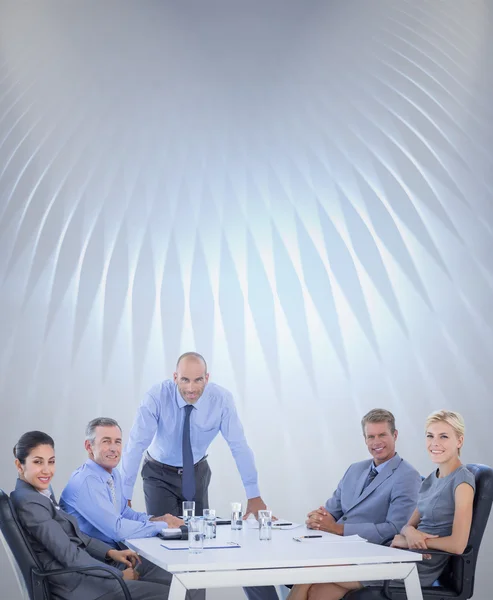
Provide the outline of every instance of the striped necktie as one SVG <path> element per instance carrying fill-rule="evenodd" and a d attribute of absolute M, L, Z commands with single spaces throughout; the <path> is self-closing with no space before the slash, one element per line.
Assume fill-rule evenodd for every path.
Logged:
<path fill-rule="evenodd" d="M 110 476 L 110 477 L 107 482 L 110 490 L 110 493 L 113 505 L 116 510 L 118 508 L 117 503 L 116 491 L 113 476 Z"/>
<path fill-rule="evenodd" d="M 360 494 L 362 494 L 364 490 L 368 487 L 378 474 L 378 472 L 374 466 L 372 466 L 370 471 L 366 479 L 363 487 Z"/>

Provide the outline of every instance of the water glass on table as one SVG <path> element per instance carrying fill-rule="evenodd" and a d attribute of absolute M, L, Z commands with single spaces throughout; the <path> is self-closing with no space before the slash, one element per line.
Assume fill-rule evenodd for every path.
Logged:
<path fill-rule="evenodd" d="M 270 541 L 272 538 L 272 511 L 268 510 L 258 510 L 259 535 L 259 541 Z"/>
<path fill-rule="evenodd" d="M 231 505 L 231 530 L 241 530 L 243 526 L 243 516 L 242 507 L 241 503 L 237 502 L 233 502 Z"/>
<path fill-rule="evenodd" d="M 193 501 L 183 501 L 182 504 L 182 513 L 185 524 L 188 524 L 188 522 L 190 518 L 195 516 L 195 502 Z"/>
<path fill-rule="evenodd" d="M 203 511 L 205 539 L 216 539 L 216 513 L 215 509 L 204 509 Z"/>
<path fill-rule="evenodd" d="M 204 521 L 203 517 L 197 517 L 193 516 L 189 518 L 187 525 L 188 527 L 189 553 L 196 554 L 203 552 L 204 540 Z"/>

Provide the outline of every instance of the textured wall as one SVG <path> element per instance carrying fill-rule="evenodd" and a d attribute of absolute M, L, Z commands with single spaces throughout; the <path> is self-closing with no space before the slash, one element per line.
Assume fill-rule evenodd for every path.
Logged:
<path fill-rule="evenodd" d="M 54 435 L 58 449 L 58 492 L 69 473 L 83 460 L 82 436 L 85 422 L 96 415 L 114 416 L 128 430 L 143 390 L 171 373 L 178 353 L 195 348 L 208 357 L 212 379 L 234 391 L 259 467 L 263 495 L 276 512 L 298 519 L 328 496 L 348 463 L 366 456 L 359 428 L 361 413 L 376 405 L 393 409 L 399 422 L 399 451 L 425 473 L 432 470 L 424 451 L 422 428 L 427 413 L 443 406 L 463 411 L 468 429 L 464 460 L 493 463 L 490 431 L 493 346 L 491 310 L 493 303 L 493 69 L 493 7 L 488 0 L 229 1 L 29 3 L 0 1 L 0 395 L 4 414 L 0 448 L 0 487 L 14 487 L 11 447 L 24 430 L 41 427 Z M 219 508 L 242 493 L 239 478 L 220 475 L 234 469 L 226 446 L 220 440 L 212 446 L 213 502 Z M 475 599 L 488 600 L 484 551 Z M 12 581 L 5 600 L 17 600 Z M 493 551 L 491 526 L 484 545 Z"/>

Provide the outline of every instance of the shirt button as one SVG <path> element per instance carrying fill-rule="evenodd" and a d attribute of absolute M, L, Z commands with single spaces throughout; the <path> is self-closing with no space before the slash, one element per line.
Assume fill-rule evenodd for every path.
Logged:
<path fill-rule="evenodd" d="M 343 516 L 345 517 L 342 517 L 342 520 L 345 521 L 347 520 L 347 517 Z"/>

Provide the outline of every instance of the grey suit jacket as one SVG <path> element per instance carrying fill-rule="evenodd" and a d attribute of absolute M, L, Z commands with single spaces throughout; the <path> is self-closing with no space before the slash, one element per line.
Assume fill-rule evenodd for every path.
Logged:
<path fill-rule="evenodd" d="M 104 563 L 106 554 L 112 548 L 98 539 L 91 538 L 80 531 L 76 519 L 57 507 L 51 500 L 37 491 L 29 484 L 18 478 L 15 491 L 10 495 L 20 521 L 26 531 L 28 538 L 39 561 L 45 571 L 68 567 L 89 566 L 100 566 Z M 93 600 L 108 592 L 118 590 L 119 584 L 108 573 L 95 571 L 90 574 L 75 573 L 50 578 L 50 587 L 55 597 L 65 600 Z M 122 573 L 119 569 L 111 567 L 118 576 L 122 578 Z"/>
<path fill-rule="evenodd" d="M 386 465 L 365 490 L 361 493 L 372 463 L 372 459 L 353 464 L 349 467 L 331 498 L 327 501 L 325 507 L 338 523 L 344 524 L 344 535 L 357 534 L 371 542 L 380 544 L 396 535 L 407 522 L 416 507 L 418 494 L 421 484 L 421 476 L 411 465 L 396 454 Z"/>

